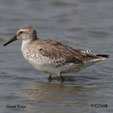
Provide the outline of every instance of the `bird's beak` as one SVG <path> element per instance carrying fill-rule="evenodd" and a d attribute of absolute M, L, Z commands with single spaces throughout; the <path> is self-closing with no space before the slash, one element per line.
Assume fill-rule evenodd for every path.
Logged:
<path fill-rule="evenodd" d="M 14 37 L 4 44 L 3 46 L 6 46 L 12 42 L 17 40 L 17 37 L 15 35 Z"/>

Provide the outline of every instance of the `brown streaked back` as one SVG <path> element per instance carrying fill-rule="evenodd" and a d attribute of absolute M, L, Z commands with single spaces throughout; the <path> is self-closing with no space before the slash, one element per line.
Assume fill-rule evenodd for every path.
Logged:
<path fill-rule="evenodd" d="M 36 48 L 37 48 L 42 55 L 50 58 L 53 59 L 55 58 L 56 59 L 64 58 L 66 61 L 67 62 L 72 63 L 70 62 L 78 64 L 81 63 L 79 64 L 83 63 L 83 58 L 81 52 L 70 47 L 66 45 L 62 44 L 59 42 L 58 41 L 58 40 L 41 39 L 40 39 L 33 41 L 30 43 L 30 46 L 33 46 L 29 48 L 34 48 L 36 51 Z M 37 47 L 38 46 L 40 46 L 40 49 L 38 48 Z"/>

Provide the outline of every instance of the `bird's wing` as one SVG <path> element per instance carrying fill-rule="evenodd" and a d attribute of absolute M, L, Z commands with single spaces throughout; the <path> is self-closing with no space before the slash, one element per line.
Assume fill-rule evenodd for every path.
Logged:
<path fill-rule="evenodd" d="M 68 62 L 70 63 L 74 63 L 79 64 L 83 63 L 83 57 L 81 51 L 77 50 L 72 48 L 57 41 L 57 40 L 40 39 L 38 40 L 37 41 L 37 45 L 40 46 L 39 52 L 44 56 L 48 57 L 52 59 L 58 59 L 62 58 L 63 59 L 68 63 Z"/>

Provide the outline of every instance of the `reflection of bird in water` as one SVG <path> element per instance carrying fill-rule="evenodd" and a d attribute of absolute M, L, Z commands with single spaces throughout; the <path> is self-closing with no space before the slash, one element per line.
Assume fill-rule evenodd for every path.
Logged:
<path fill-rule="evenodd" d="M 80 99 L 79 96 L 83 95 L 85 98 L 88 93 L 88 91 L 90 95 L 91 94 L 93 89 L 93 87 L 90 92 L 86 89 L 83 85 L 77 85 L 73 82 L 67 83 L 60 83 L 62 84 L 47 82 L 42 82 L 38 81 L 37 83 L 32 86 L 31 87 L 30 89 L 26 91 L 19 94 L 22 98 L 26 98 L 27 100 L 27 102 L 25 102 L 26 109 L 23 110 L 27 111 L 36 112 L 44 111 L 44 113 L 47 112 L 47 108 L 49 112 L 50 110 L 51 112 L 49 113 L 54 113 L 54 111 L 59 111 L 59 113 L 61 112 L 61 110 L 57 108 L 62 108 L 62 110 L 68 109 L 72 108 L 72 106 L 74 110 L 76 106 L 88 106 L 88 100 L 84 99 Z M 85 90 L 87 90 L 87 94 L 86 92 Z M 65 112 L 62 111 L 63 113 Z M 85 93 L 82 93 L 83 92 Z"/>
<path fill-rule="evenodd" d="M 85 85 L 81 83 L 80 84 L 73 82 L 65 83 L 61 84 L 48 82 L 41 82 L 39 81 L 31 87 L 27 92 L 21 94 L 22 97 L 28 98 L 28 99 L 38 103 L 39 102 L 45 103 L 45 104 L 49 103 L 47 104 L 53 104 L 51 103 L 61 105 L 63 104 L 75 107 L 76 106 L 90 106 L 88 105 L 91 100 L 92 102 L 92 100 L 96 95 L 97 97 L 97 92 L 95 91 L 100 91 L 100 90 L 103 85 L 103 84 L 96 82 L 93 81 L 92 83 L 87 83 L 86 81 L 87 85 Z M 36 105 L 32 105 L 36 107 L 38 106 Z"/>
<path fill-rule="evenodd" d="M 22 43 L 21 50 L 25 59 L 29 61 L 38 71 L 48 73 L 50 74 L 49 79 L 51 79 L 52 74 L 55 74 L 60 75 L 62 82 L 64 79 L 62 76 L 62 74 L 66 73 L 70 73 L 79 71 L 83 68 L 93 64 L 99 61 L 104 60 L 109 57 L 107 56 L 109 55 L 101 55 L 103 54 L 94 55 L 90 54 L 87 50 L 74 49 L 68 46 L 61 43 L 57 40 L 44 39 L 40 39 L 37 37 L 37 33 L 35 29 L 31 26 L 23 26 L 17 31 L 16 36 L 15 36 L 10 40 L 6 43 L 3 45 L 5 46 L 10 43 L 18 39 L 22 39 Z"/>
<path fill-rule="evenodd" d="M 84 85 L 77 85 L 71 82 L 71 83 L 60 84 L 56 83 L 46 82 L 38 82 L 38 83 L 31 87 L 31 89 L 28 89 L 30 90 L 22 95 L 29 98 L 32 100 L 39 100 L 49 102 L 64 103 L 64 100 L 67 100 L 72 98 L 78 95 L 77 93 L 82 92 L 82 90 L 86 89 L 82 86 Z"/>

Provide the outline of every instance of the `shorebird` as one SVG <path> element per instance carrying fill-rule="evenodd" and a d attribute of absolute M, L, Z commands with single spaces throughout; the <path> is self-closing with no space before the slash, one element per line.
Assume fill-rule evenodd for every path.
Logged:
<path fill-rule="evenodd" d="M 50 80 L 52 75 L 54 74 L 59 75 L 62 81 L 64 80 L 62 74 L 67 73 L 72 73 L 80 71 L 82 69 L 98 62 L 106 59 L 110 56 L 109 55 L 103 54 L 91 54 L 88 50 L 76 49 L 73 48 L 67 45 L 60 43 L 59 40 L 41 39 L 37 37 L 37 32 L 35 28 L 31 26 L 21 26 L 17 31 L 16 35 L 6 43 L 3 45 L 5 46 L 14 41 L 17 40 L 21 39 L 22 41 L 21 50 L 25 59 L 31 64 L 35 67 L 34 68 L 41 72 L 47 73 L 51 74 L 50 75 L 48 79 Z"/>

